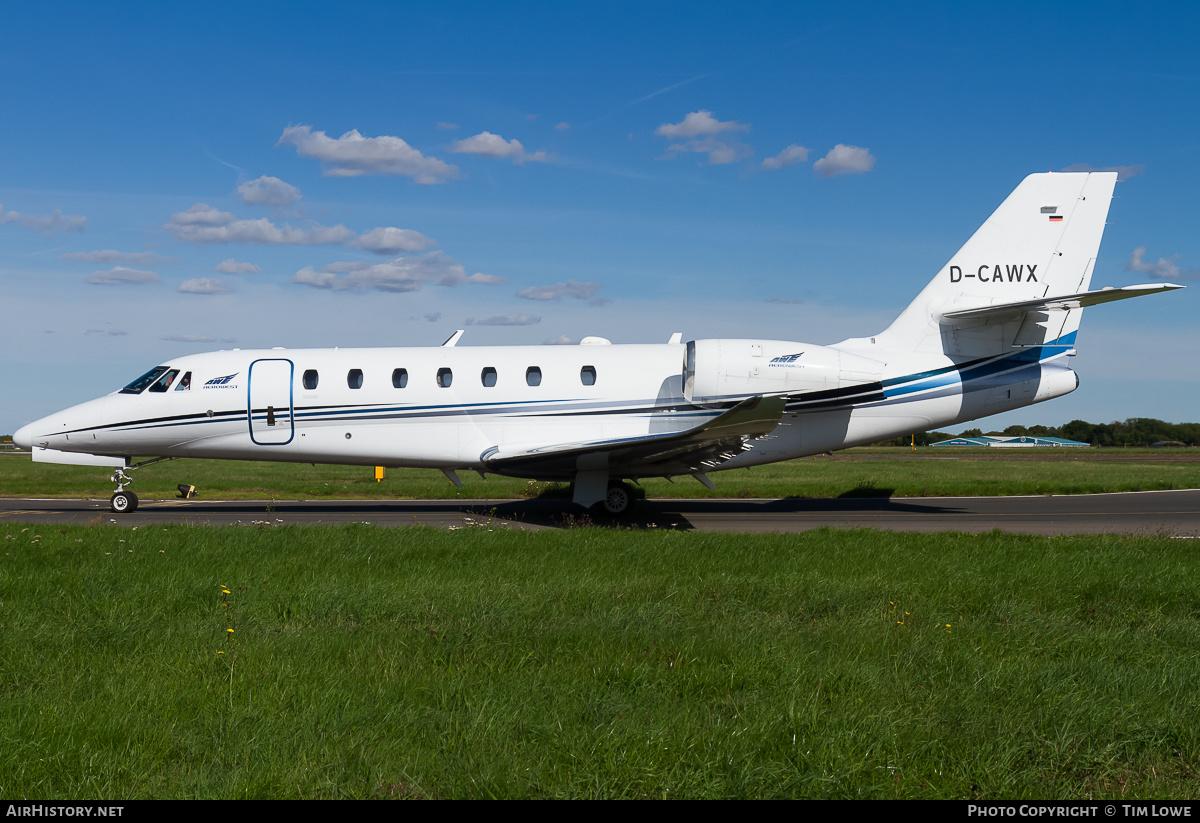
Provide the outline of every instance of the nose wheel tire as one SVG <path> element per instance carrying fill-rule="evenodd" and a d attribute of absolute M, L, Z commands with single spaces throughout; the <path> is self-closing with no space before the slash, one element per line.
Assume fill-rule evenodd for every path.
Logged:
<path fill-rule="evenodd" d="M 110 500 L 110 507 L 112 512 L 120 514 L 135 512 L 138 506 L 138 499 L 136 493 L 125 491 L 121 491 L 113 494 Z"/>

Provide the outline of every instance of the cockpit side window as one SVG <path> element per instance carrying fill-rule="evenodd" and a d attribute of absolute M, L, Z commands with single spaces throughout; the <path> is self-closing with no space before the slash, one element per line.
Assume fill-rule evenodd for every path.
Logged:
<path fill-rule="evenodd" d="M 148 386 L 168 371 L 168 366 L 158 366 L 144 374 L 120 390 L 120 393 L 139 394 Z"/>
<path fill-rule="evenodd" d="M 174 380 L 179 375 L 179 370 L 173 368 L 157 380 L 149 389 L 152 392 L 165 392 L 169 390 Z"/>
<path fill-rule="evenodd" d="M 188 370 L 183 376 L 179 382 L 175 387 L 175 391 L 186 391 L 190 390 L 192 373 Z"/>

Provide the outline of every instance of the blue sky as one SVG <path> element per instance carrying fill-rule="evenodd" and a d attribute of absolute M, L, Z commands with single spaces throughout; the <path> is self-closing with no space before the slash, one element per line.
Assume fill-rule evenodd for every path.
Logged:
<path fill-rule="evenodd" d="M 1200 344 L 1195 333 L 1200 264 L 1195 188 L 1200 178 L 1200 14 L 1192 4 L 753 4 L 673 3 L 545 4 L 276 3 L 6 5 L 0 26 L 0 344 L 7 389 L 0 395 L 0 432 L 119 387 L 152 366 L 182 354 L 231 347 L 437 345 L 458 327 L 468 330 L 461 344 L 536 344 L 602 334 L 615 342 L 665 342 L 668 337 L 764 337 L 826 344 L 879 331 L 901 310 L 1027 173 L 1072 168 L 1123 168 L 1092 286 L 1173 280 L 1190 289 L 1087 310 L 1079 340 L 1081 389 L 1052 403 L 989 419 L 983 427 L 1147 416 L 1182 422 L 1200 416 Z"/>

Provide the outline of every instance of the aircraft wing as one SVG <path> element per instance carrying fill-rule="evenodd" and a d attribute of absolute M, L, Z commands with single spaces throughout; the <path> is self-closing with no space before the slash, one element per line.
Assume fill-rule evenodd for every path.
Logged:
<path fill-rule="evenodd" d="M 604 440 L 526 447 L 504 448 L 494 447 L 483 453 L 482 460 L 489 469 L 499 474 L 515 474 L 549 479 L 574 477 L 578 472 L 606 470 L 618 475 L 626 471 L 639 475 L 655 475 L 688 474 L 710 470 L 748 448 L 747 441 L 769 433 L 778 425 L 785 407 L 785 397 L 759 395 L 743 401 L 719 415 L 697 426 L 683 431 Z"/>
<path fill-rule="evenodd" d="M 963 320 L 986 319 L 999 319 L 1018 316 L 1031 311 L 1070 310 L 1139 296 L 1167 291 L 1185 287 L 1175 284 L 1163 283 L 1137 285 L 1118 288 L 1108 288 L 1066 295 L 975 307 L 942 312 L 938 317 L 940 324 L 953 324 Z"/>

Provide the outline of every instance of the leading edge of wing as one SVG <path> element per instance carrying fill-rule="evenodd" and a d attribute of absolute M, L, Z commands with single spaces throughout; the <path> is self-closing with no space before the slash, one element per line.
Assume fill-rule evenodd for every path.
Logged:
<path fill-rule="evenodd" d="M 742 401 L 726 411 L 699 425 L 683 431 L 593 441 L 507 448 L 493 447 L 482 454 L 480 458 L 487 468 L 497 473 L 530 476 L 571 475 L 581 470 L 671 469 L 673 473 L 698 470 L 708 461 L 723 462 L 744 449 L 746 441 L 770 433 L 779 423 L 785 408 L 785 397 L 758 395 Z"/>

